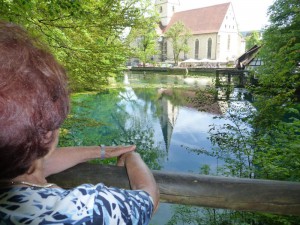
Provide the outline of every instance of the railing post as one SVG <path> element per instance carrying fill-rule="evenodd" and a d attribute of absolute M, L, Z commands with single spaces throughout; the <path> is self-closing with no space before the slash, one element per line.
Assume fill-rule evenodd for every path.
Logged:
<path fill-rule="evenodd" d="M 216 81 L 215 86 L 218 87 L 220 86 L 220 73 L 219 75 L 220 71 L 218 70 L 216 70 Z"/>

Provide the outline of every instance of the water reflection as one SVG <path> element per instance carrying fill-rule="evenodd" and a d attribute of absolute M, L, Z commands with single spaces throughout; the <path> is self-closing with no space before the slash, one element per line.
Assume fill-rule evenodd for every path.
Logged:
<path fill-rule="evenodd" d="M 125 82 L 127 85 L 130 79 L 130 83 L 135 85 L 139 84 L 154 85 L 158 88 L 161 87 L 170 87 L 171 84 L 174 87 L 184 87 L 193 88 L 191 87 L 199 88 L 203 88 L 207 86 L 210 86 L 214 84 L 214 77 L 209 76 L 205 76 L 197 77 L 198 76 L 191 77 L 179 75 L 164 75 L 152 73 L 146 73 L 140 74 L 129 73 L 125 74 Z"/>
<path fill-rule="evenodd" d="M 209 125 L 216 122 L 214 119 L 216 113 L 206 112 L 201 112 L 194 108 L 192 103 L 187 100 L 191 97 L 194 97 L 196 92 L 199 88 L 204 89 L 209 85 L 213 85 L 213 77 L 201 77 L 189 78 L 181 76 L 164 76 L 154 75 L 153 79 L 149 79 L 149 75 L 130 74 L 125 76 L 126 89 L 121 96 L 131 96 L 142 110 L 134 110 L 129 102 L 126 102 L 128 113 L 145 120 L 151 121 L 151 125 L 154 129 L 154 135 L 156 142 L 164 147 L 166 154 L 165 159 L 161 161 L 161 169 L 169 171 L 190 172 L 199 173 L 202 165 L 209 165 L 214 174 L 216 173 L 219 162 L 216 158 L 187 151 L 187 147 L 192 148 L 211 148 L 211 142 L 207 139 L 208 135 Z M 137 84 L 144 83 L 146 79 L 152 85 L 142 88 L 135 88 Z M 221 112 L 218 110 L 217 115 Z M 176 88 L 173 87 L 176 83 Z"/>
<path fill-rule="evenodd" d="M 139 104 L 143 109 L 143 105 L 148 105 L 152 110 L 140 116 L 148 117 L 150 113 L 157 116 L 157 119 L 151 116 L 155 134 L 155 139 L 159 142 L 163 141 L 166 153 L 165 159 L 161 161 L 161 170 L 170 171 L 200 173 L 202 168 L 207 166 L 211 174 L 217 174 L 219 165 L 223 163 L 218 158 L 196 153 L 188 150 L 186 148 L 197 149 L 202 148 L 211 149 L 212 145 L 208 137 L 208 132 L 212 123 L 222 123 L 222 121 L 213 119 L 215 116 L 220 114 L 224 111 L 226 111 L 226 107 L 221 108 L 219 104 L 213 107 L 206 108 L 206 112 L 202 112 L 198 110 L 195 104 L 187 99 L 194 97 L 199 89 L 204 90 L 209 86 L 213 85 L 213 77 L 207 77 L 185 78 L 181 76 L 170 76 L 160 77 L 155 74 L 153 80 L 144 75 L 130 75 L 125 77 L 125 83 L 128 85 L 125 92 L 131 92 L 130 96 L 136 95 L 135 99 L 140 101 Z M 162 203 L 158 211 L 152 219 L 151 224 L 167 224 L 172 217 L 177 208 L 173 208 L 173 205 Z M 146 79 L 151 85 L 142 89 L 134 87 L 138 84 L 144 83 Z M 147 88 L 146 92 L 151 93 L 150 88 L 152 91 L 152 97 L 144 93 Z M 137 113 L 129 109 L 129 113 Z"/>
<path fill-rule="evenodd" d="M 166 148 L 166 151 L 169 152 L 170 144 L 174 127 L 176 123 L 179 111 L 179 107 L 172 104 L 171 101 L 163 97 L 160 97 L 158 101 L 158 106 L 159 104 L 161 114 L 160 115 L 160 124 L 162 131 Z"/>
<path fill-rule="evenodd" d="M 203 172 L 218 175 L 218 168 L 225 163 L 212 155 L 200 153 L 189 149 L 205 149 L 209 151 L 214 147 L 209 137 L 209 131 L 212 125 L 224 125 L 224 120 L 214 118 L 226 112 L 228 107 L 225 101 L 220 103 L 215 101 L 214 96 L 207 92 L 214 83 L 214 77 L 203 76 L 199 77 L 188 77 L 172 75 L 144 74 L 125 74 L 123 83 L 124 87 L 120 89 L 111 89 L 104 93 L 79 95 L 72 98 L 72 115 L 64 126 L 67 131 L 60 142 L 69 145 L 93 145 L 101 143 L 108 145 L 113 144 L 136 144 L 143 158 L 152 169 L 158 169 L 167 171 L 199 173 Z M 168 204 L 162 204 L 159 210 L 153 219 L 151 224 L 166 224 L 172 215 L 174 209 Z M 232 99 L 239 95 L 242 101 L 243 96 L 238 90 L 230 94 Z"/>

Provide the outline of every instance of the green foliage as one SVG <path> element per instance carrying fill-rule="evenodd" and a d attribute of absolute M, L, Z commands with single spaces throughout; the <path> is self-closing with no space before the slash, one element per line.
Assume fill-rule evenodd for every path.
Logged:
<path fill-rule="evenodd" d="M 143 62 L 143 64 L 144 68 L 146 63 L 153 63 L 153 56 L 157 54 L 158 52 L 157 42 L 158 36 L 156 30 L 156 29 L 158 22 L 158 18 L 153 12 L 152 15 L 147 17 L 147 19 L 144 24 L 143 26 L 133 27 L 130 32 L 130 33 L 127 38 L 126 42 L 133 48 L 133 52 L 131 56 L 138 59 Z"/>
<path fill-rule="evenodd" d="M 203 164 L 205 165 L 202 165 L 200 169 L 200 173 L 205 175 L 209 175 L 210 173 L 211 168 L 210 167 L 208 164 Z"/>
<path fill-rule="evenodd" d="M 265 64 L 259 68 L 257 75 L 259 79 L 259 86 L 256 90 L 257 98 L 258 106 L 260 114 L 256 122 L 266 127 L 273 124 L 281 121 L 289 111 L 294 108 L 294 103 L 300 101 L 300 71 L 299 67 L 300 57 L 300 2 L 297 0 L 276 0 L 269 10 L 271 24 L 266 29 L 263 34 L 263 47 L 260 52 L 260 56 Z M 272 112 L 273 116 L 269 117 L 271 115 L 270 112 Z"/>
<path fill-rule="evenodd" d="M 191 36 L 191 31 L 187 28 L 185 26 L 182 22 L 175 22 L 177 23 L 173 24 L 165 34 L 165 37 L 171 40 L 172 45 L 175 64 L 178 64 L 179 56 L 180 53 L 183 52 L 187 52 L 189 51 L 188 40 Z"/>
<path fill-rule="evenodd" d="M 243 212 L 227 210 L 219 209 L 207 208 L 203 208 L 191 206 L 177 205 L 171 206 L 175 211 L 173 215 L 169 221 L 168 221 L 167 225 L 195 224 L 202 225 L 263 225 L 295 225 L 299 223 L 299 218 L 290 216 L 283 216 L 267 214 L 247 212 Z"/>
<path fill-rule="evenodd" d="M 281 122 L 268 131 L 269 132 L 262 136 L 260 135 L 257 141 L 256 146 L 257 144 L 254 162 L 257 168 L 256 175 L 259 178 L 281 180 L 300 181 L 300 154 L 299 150 L 300 144 L 299 136 L 300 130 L 300 124 L 298 119 L 292 123 Z"/>
<path fill-rule="evenodd" d="M 253 164 L 253 155 L 255 155 L 254 148 L 255 150 L 255 138 L 253 132 L 249 123 L 253 117 L 254 111 L 253 107 L 248 103 L 234 103 L 234 102 L 230 104 L 230 107 L 225 114 L 214 118 L 219 119 L 224 119 L 228 122 L 221 125 L 215 124 L 210 126 L 209 134 L 210 134 L 209 138 L 214 145 L 212 153 L 215 157 L 222 159 L 225 163 L 222 170 L 223 175 L 239 177 L 245 177 L 252 178 L 255 172 Z"/>
<path fill-rule="evenodd" d="M 248 50 L 254 46 L 255 45 L 256 45 L 260 46 L 261 44 L 260 33 L 257 31 L 253 31 L 250 35 L 246 37 L 246 50 Z"/>
<path fill-rule="evenodd" d="M 299 105 L 300 95 L 300 71 L 299 67 L 300 59 L 300 2 L 297 0 L 276 0 L 273 5 L 269 8 L 270 24 L 265 30 L 263 34 L 263 46 L 261 50 L 260 56 L 265 64 L 259 68 L 257 75 L 259 80 L 259 85 L 255 90 L 255 105 L 258 110 L 253 122 L 253 128 L 255 129 L 257 138 L 257 145 L 254 163 L 257 168 L 257 175 L 262 178 L 300 181 L 299 171 L 300 165 L 298 160 L 299 156 L 299 127 L 300 109 Z"/>
<path fill-rule="evenodd" d="M 149 0 L 91 0 L 85 1 L 75 0 L 71 1 L 49 0 L 0 0 L 0 19 L 13 22 L 22 25 L 32 34 L 39 37 L 43 42 L 47 44 L 52 52 L 57 58 L 67 69 L 70 79 L 70 85 L 72 89 L 77 91 L 88 90 L 99 90 L 104 85 L 108 84 L 108 77 L 114 76 L 120 73 L 130 51 L 129 46 L 124 44 L 123 31 L 127 28 L 142 26 L 145 19 L 144 14 L 148 11 L 151 6 Z"/>
<path fill-rule="evenodd" d="M 210 125 L 209 134 L 209 138 L 213 145 L 213 149 L 194 149 L 188 148 L 188 150 L 199 154 L 203 154 L 221 159 L 221 162 L 226 162 L 221 167 L 217 168 L 219 173 L 226 176 L 247 177 L 252 177 L 254 170 L 252 162 L 253 150 L 255 145 L 252 139 L 252 130 L 249 123 L 251 120 L 253 109 L 249 103 L 233 103 L 230 104 L 229 109 L 224 115 L 214 116 L 215 123 Z M 204 165 L 201 170 L 204 175 L 207 168 Z M 219 120 L 223 122 L 220 125 Z"/>

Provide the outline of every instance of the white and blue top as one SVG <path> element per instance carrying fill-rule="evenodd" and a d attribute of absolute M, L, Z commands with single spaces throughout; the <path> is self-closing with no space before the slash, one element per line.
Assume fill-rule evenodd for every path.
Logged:
<path fill-rule="evenodd" d="M 151 197 L 147 192 L 139 190 L 125 190 L 106 186 L 101 183 L 96 185 L 86 184 L 81 185 L 72 189 L 67 190 L 60 188 L 40 188 L 15 186 L 7 188 L 0 189 L 0 225 L 30 224 L 31 225 L 47 225 L 52 224 L 71 225 L 78 224 L 90 225 L 94 224 L 101 225 L 126 225 L 130 224 L 135 225 L 145 225 L 149 223 L 153 210 L 153 201 Z"/>

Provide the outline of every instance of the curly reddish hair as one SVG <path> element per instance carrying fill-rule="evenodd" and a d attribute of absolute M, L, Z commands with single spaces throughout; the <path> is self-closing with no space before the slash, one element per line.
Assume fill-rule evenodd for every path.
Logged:
<path fill-rule="evenodd" d="M 10 179 L 27 172 L 34 161 L 44 156 L 49 152 L 49 148 L 55 137 L 54 132 L 48 132 L 57 130 L 61 125 L 67 116 L 69 109 L 69 98 L 66 74 L 63 68 L 48 51 L 43 48 L 41 43 L 30 37 L 25 30 L 18 26 L 13 24 L 0 21 L 0 179 Z M 49 137 L 49 133 L 53 134 Z"/>

